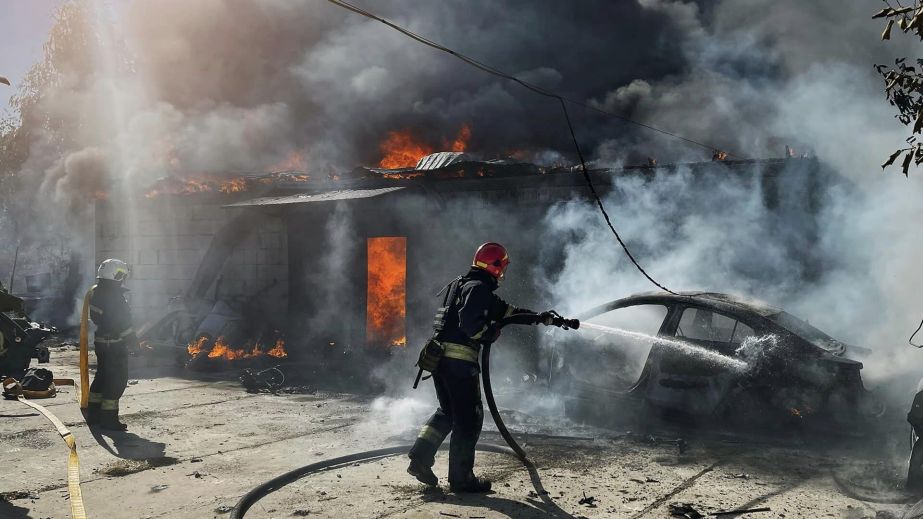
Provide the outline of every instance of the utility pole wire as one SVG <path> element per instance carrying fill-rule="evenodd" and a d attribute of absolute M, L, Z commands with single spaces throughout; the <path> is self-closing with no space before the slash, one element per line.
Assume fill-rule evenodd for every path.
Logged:
<path fill-rule="evenodd" d="M 567 110 L 566 103 L 570 103 L 613 116 L 634 124 L 663 133 L 706 148 L 718 149 L 653 127 L 586 104 L 568 99 L 563 96 L 522 80 L 455 51 L 410 31 L 374 14 L 341 0 L 326 0 L 333 4 L 382 23 L 395 30 L 425 45 L 447 53 L 468 64 L 491 74 L 514 82 L 533 92 L 559 101 L 579 159 L 583 176 L 596 203 L 606 223 L 627 256 L 642 275 L 657 287 L 671 294 L 679 295 L 658 282 L 648 274 L 635 258 L 615 228 L 597 192 L 590 176 L 572 124 Z"/>
<path fill-rule="evenodd" d="M 470 57 L 460 53 L 395 24 L 384 18 L 349 3 L 344 0 L 327 0 L 328 2 L 384 24 L 393 29 L 423 44 L 451 55 L 464 62 L 481 70 L 516 83 L 525 88 L 537 94 L 561 100 L 579 107 L 618 119 L 631 124 L 681 140 L 690 144 L 704 148 L 710 151 L 724 151 L 728 156 L 740 159 L 745 157 L 730 152 L 725 148 L 714 146 L 676 134 L 587 103 L 567 97 L 516 77 Z"/>

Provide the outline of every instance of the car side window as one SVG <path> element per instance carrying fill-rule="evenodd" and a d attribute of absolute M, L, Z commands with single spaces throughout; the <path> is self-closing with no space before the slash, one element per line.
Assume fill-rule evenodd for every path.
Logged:
<path fill-rule="evenodd" d="M 587 322 L 608 327 L 640 333 L 651 336 L 656 336 L 668 312 L 667 306 L 654 304 L 641 304 L 615 309 L 587 319 Z"/>
<path fill-rule="evenodd" d="M 733 335 L 732 342 L 739 345 L 741 344 L 749 338 L 757 336 L 754 330 L 749 326 L 743 323 L 738 321 Z"/>
<path fill-rule="evenodd" d="M 676 336 L 689 339 L 713 342 L 730 342 L 735 332 L 737 321 L 729 317 L 705 309 L 691 307 L 684 310 L 677 329 Z"/>

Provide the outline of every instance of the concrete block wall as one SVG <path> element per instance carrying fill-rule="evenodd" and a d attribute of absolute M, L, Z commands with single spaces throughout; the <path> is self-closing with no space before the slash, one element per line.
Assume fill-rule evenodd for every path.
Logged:
<path fill-rule="evenodd" d="M 128 284 L 133 315 L 139 324 L 157 318 L 166 312 L 170 299 L 185 294 L 216 233 L 230 223 L 234 210 L 222 208 L 223 200 L 202 203 L 199 197 L 161 197 L 156 199 L 138 201 L 127 216 L 104 202 L 97 207 L 96 228 L 96 263 L 111 257 L 122 259 L 132 264 L 132 274 Z M 243 300 L 270 286 L 287 293 L 288 279 L 287 250 L 285 222 L 278 218 L 254 213 L 247 216 L 247 225 L 252 225 L 253 233 L 242 233 L 220 273 L 219 298 L 226 300 Z M 281 305 L 287 304 L 284 293 Z M 207 296 L 214 294 L 214 285 Z"/>

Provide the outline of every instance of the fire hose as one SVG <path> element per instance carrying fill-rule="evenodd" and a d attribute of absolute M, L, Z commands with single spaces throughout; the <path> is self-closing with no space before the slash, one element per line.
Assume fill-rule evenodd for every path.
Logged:
<path fill-rule="evenodd" d="M 408 453 L 413 445 L 400 445 L 356 453 L 320 461 L 290 471 L 263 483 L 251 490 L 240 499 L 230 514 L 230 519 L 242 519 L 248 510 L 260 499 L 293 482 L 310 475 L 352 463 L 365 462 Z M 541 487 L 535 466 L 506 427 L 499 412 L 493 395 L 490 377 L 490 343 L 485 343 L 482 348 L 481 361 L 481 371 L 485 397 L 491 415 L 500 434 L 510 448 L 489 444 L 480 444 L 475 448 L 480 451 L 513 455 L 517 457 L 529 472 L 534 485 Z M 510 316 L 496 323 L 497 330 L 509 324 L 534 324 L 535 314 L 520 314 Z M 580 322 L 575 319 L 566 319 L 553 311 L 552 325 L 567 329 L 578 329 Z M 538 493 L 546 504 L 554 506 L 546 492 L 541 489 Z M 559 515 L 569 515 L 558 508 Z M 447 446 L 442 446 L 439 450 L 445 450 Z"/>
<path fill-rule="evenodd" d="M 87 519 L 80 484 L 80 475 L 79 458 L 77 451 L 76 441 L 74 437 L 61 420 L 45 407 L 31 401 L 27 397 L 45 398 L 55 396 L 55 385 L 69 385 L 78 386 L 73 379 L 54 379 L 50 390 L 46 392 L 24 390 L 15 379 L 9 378 L 3 381 L 4 395 L 10 398 L 14 397 L 19 402 L 37 411 L 45 417 L 55 428 L 64 441 L 69 450 L 67 466 L 67 474 L 68 492 L 72 519 Z M 78 402 L 80 397 L 79 388 L 77 394 Z"/>

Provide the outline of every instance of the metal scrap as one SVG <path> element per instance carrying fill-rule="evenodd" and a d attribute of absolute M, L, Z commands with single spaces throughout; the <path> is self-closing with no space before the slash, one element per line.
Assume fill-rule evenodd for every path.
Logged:
<path fill-rule="evenodd" d="M 761 507 L 759 508 L 743 509 L 739 510 L 723 511 L 715 512 L 710 514 L 711 516 L 718 517 L 731 517 L 739 515 L 746 514 L 764 512 L 769 512 L 772 510 L 768 507 Z"/>
<path fill-rule="evenodd" d="M 584 490 L 583 497 L 578 502 L 578 504 L 585 505 L 592 508 L 596 508 L 596 500 L 595 496 L 587 496 Z"/>
<path fill-rule="evenodd" d="M 705 516 L 695 509 L 691 503 L 671 503 L 669 506 L 670 515 L 674 517 L 681 517 L 687 519 L 704 519 Z"/>

